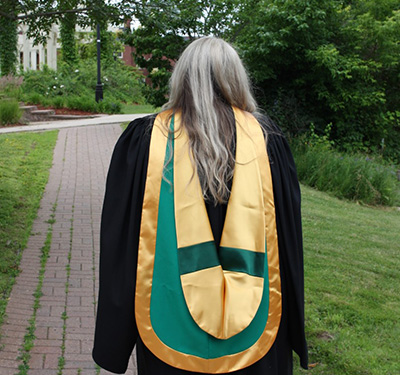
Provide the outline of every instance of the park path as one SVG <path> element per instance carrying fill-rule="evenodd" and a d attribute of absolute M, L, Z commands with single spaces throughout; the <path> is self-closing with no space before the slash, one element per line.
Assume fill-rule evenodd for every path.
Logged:
<path fill-rule="evenodd" d="M 0 375 L 71 375 L 112 374 L 96 367 L 91 357 L 98 287 L 99 236 L 100 218 L 105 185 L 105 180 L 113 147 L 121 132 L 121 126 L 114 124 L 61 129 L 55 146 L 53 164 L 37 217 L 32 228 L 32 233 L 23 254 L 20 266 L 21 272 L 16 280 L 7 307 L 5 320 L 1 330 L 0 347 Z M 41 254 L 49 248 L 49 255 L 46 263 Z M 131 375 L 137 372 L 130 363 L 127 373 Z"/>

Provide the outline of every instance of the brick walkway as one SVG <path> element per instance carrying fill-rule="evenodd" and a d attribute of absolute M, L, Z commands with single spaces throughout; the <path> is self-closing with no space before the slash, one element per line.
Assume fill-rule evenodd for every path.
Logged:
<path fill-rule="evenodd" d="M 68 375 L 111 374 L 96 367 L 91 357 L 98 286 L 99 233 L 100 216 L 106 175 L 112 150 L 121 130 L 119 124 L 61 129 L 54 152 L 54 158 L 49 179 L 38 214 L 32 229 L 32 234 L 24 251 L 20 267 L 22 271 L 18 277 L 12 291 L 6 312 L 6 318 L 1 331 L 0 348 L 0 375 L 26 374 L 31 375 Z M 46 240 L 51 235 L 50 251 L 44 268 L 40 259 Z M 33 340 L 33 347 L 24 349 L 24 342 L 30 344 L 26 337 L 29 326 L 34 333 Z M 126 374 L 135 374 L 132 362 Z M 24 357 L 27 371 L 18 369 L 24 364 Z M 35 298 L 39 303 L 35 309 Z M 44 271 L 40 277 L 40 268 Z"/>

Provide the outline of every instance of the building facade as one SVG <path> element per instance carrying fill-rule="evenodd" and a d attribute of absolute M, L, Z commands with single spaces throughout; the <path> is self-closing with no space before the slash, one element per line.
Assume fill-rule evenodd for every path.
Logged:
<path fill-rule="evenodd" d="M 61 48 L 61 44 L 59 40 L 60 36 L 59 26 L 57 24 L 53 24 L 48 36 L 47 43 L 44 45 L 34 45 L 33 39 L 27 37 L 27 26 L 23 24 L 20 24 L 18 30 L 18 70 L 41 70 L 45 64 L 52 69 L 57 70 L 57 60 L 59 52 Z M 126 65 L 136 66 L 132 53 L 134 51 L 134 47 L 128 46 L 124 46 L 124 51 L 117 53 L 115 57 L 122 59 Z M 91 28 L 82 28 L 78 25 L 75 30 L 82 34 L 91 34 Z M 116 33 L 124 28 L 109 25 L 108 30 Z M 80 40 L 80 43 L 87 43 L 91 42 L 91 38 Z"/>
<path fill-rule="evenodd" d="M 54 24 L 51 29 L 48 37 L 46 45 L 34 45 L 33 39 L 28 38 L 26 33 L 27 29 L 26 25 L 20 23 L 18 30 L 18 54 L 19 70 L 37 70 L 42 69 L 43 65 L 46 65 L 52 69 L 57 70 L 57 52 L 60 47 L 58 42 L 59 30 L 58 26 Z"/>

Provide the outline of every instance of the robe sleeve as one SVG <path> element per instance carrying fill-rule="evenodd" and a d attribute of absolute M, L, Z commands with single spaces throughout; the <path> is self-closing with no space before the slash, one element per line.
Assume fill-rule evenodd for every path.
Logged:
<path fill-rule="evenodd" d="M 154 120 L 154 115 L 132 121 L 119 139 L 113 153 L 108 173 L 102 213 L 100 236 L 100 254 L 99 293 L 94 344 L 92 355 L 96 363 L 103 368 L 114 373 L 124 373 L 127 368 L 132 351 L 137 339 L 138 335 L 134 312 L 134 304 L 137 258 L 141 216 L 148 160 L 151 128 L 151 124 Z"/>
<path fill-rule="evenodd" d="M 274 194 L 280 262 L 282 287 L 285 291 L 283 303 L 285 304 L 288 314 L 288 338 L 292 349 L 299 355 L 302 368 L 308 368 L 308 357 L 304 326 L 304 282 L 303 259 L 302 231 L 300 203 L 300 191 L 295 164 L 287 141 L 277 126 L 268 120 L 260 121 L 262 125 L 267 127 L 268 134 L 269 132 L 267 147 L 270 160 Z"/>

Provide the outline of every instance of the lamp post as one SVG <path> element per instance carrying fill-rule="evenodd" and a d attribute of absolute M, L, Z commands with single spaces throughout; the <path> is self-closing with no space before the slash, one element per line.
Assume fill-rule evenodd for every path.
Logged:
<path fill-rule="evenodd" d="M 97 24 L 97 81 L 95 94 L 95 98 L 96 102 L 102 101 L 103 99 L 103 86 L 101 82 L 101 74 L 100 53 L 100 26 L 101 25 Z"/>

